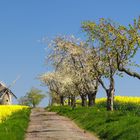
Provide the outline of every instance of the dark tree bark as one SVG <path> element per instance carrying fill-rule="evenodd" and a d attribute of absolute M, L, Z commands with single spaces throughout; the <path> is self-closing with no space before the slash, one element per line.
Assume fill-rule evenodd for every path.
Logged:
<path fill-rule="evenodd" d="M 62 95 L 60 95 L 60 105 L 62 105 L 63 107 L 64 103 L 64 96 Z"/>
<path fill-rule="evenodd" d="M 90 92 L 88 95 L 88 106 L 91 107 L 95 105 L 95 100 L 97 91 L 93 91 L 95 92 Z"/>
<path fill-rule="evenodd" d="M 84 107 L 87 106 L 87 96 L 88 95 L 84 94 L 79 95 L 81 96 L 82 103 L 80 104 Z"/>
<path fill-rule="evenodd" d="M 71 95 L 71 106 L 73 110 L 76 106 L 76 100 L 74 95 Z"/>
<path fill-rule="evenodd" d="M 68 106 L 71 106 L 71 98 L 72 97 L 68 96 Z"/>

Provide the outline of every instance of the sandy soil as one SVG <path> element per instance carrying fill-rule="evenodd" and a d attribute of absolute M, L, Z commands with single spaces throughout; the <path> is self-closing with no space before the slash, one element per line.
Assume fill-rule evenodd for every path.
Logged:
<path fill-rule="evenodd" d="M 25 140 L 98 140 L 96 137 L 88 133 L 81 129 L 69 119 L 65 117 L 59 115 L 53 112 L 47 112 L 45 109 L 41 108 L 35 108 L 34 110 L 33 108 L 30 117 L 29 128 L 28 126 L 27 132 L 25 138 Z"/>

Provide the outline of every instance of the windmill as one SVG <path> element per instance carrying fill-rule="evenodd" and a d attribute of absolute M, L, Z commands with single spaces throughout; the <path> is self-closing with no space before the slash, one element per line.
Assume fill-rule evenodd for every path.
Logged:
<path fill-rule="evenodd" d="M 10 89 L 16 82 L 20 77 L 19 76 L 16 78 L 17 79 L 13 81 L 12 84 L 7 87 L 3 82 L 0 82 L 0 105 L 8 105 L 12 104 L 12 98 L 13 96 L 16 100 L 18 98 L 16 96 Z"/>

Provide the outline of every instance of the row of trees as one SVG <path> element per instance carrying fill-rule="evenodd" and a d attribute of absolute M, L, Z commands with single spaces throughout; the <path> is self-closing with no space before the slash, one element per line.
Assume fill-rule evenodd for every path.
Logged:
<path fill-rule="evenodd" d="M 100 84 L 105 91 L 107 96 L 107 110 L 113 110 L 113 104 L 115 88 L 115 82 L 114 75 L 122 76 L 123 72 L 129 75 L 140 79 L 140 74 L 131 71 L 131 66 L 139 66 L 133 62 L 133 58 L 138 51 L 140 44 L 140 17 L 138 20 L 134 20 L 134 24 L 127 27 L 117 24 L 109 20 L 104 19 L 100 19 L 98 23 L 87 21 L 82 23 L 82 30 L 86 35 L 86 40 L 84 41 L 77 39 L 73 36 L 68 37 L 64 36 L 58 36 L 54 39 L 51 42 L 48 46 L 51 48 L 51 54 L 48 56 L 46 61 L 54 67 L 54 71 L 45 73 L 40 76 L 40 80 L 49 88 L 49 92 L 55 97 L 60 97 L 60 104 L 63 105 L 64 103 L 64 99 L 67 98 L 68 104 L 74 107 L 76 97 L 81 97 L 82 106 L 87 106 L 87 96 L 88 98 L 88 105 L 92 107 L 95 103 L 95 98 Z"/>

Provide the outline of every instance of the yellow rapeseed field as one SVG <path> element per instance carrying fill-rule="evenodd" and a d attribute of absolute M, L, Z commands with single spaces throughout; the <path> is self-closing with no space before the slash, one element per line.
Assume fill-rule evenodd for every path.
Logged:
<path fill-rule="evenodd" d="M 28 106 L 14 105 L 0 105 L 0 123 L 4 121 L 8 118 L 8 116 L 12 115 L 12 113 L 19 111 L 23 109 L 30 108 Z"/>
<path fill-rule="evenodd" d="M 140 110 L 140 97 L 123 96 L 115 96 L 114 99 L 114 109 L 117 110 L 127 110 L 132 111 L 132 110 L 136 111 Z M 104 98 L 100 98 L 96 99 L 96 104 L 104 107 L 106 106 L 106 100 L 108 99 Z"/>
<path fill-rule="evenodd" d="M 120 103 L 133 103 L 139 105 L 140 105 L 140 97 L 136 97 L 126 96 L 115 96 L 114 101 Z M 106 98 L 97 98 L 96 100 L 96 104 L 97 103 L 105 102 L 106 100 Z"/>

